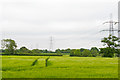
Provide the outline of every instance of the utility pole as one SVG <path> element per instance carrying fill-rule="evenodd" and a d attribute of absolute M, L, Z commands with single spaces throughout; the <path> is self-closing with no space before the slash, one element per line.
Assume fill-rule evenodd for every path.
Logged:
<path fill-rule="evenodd" d="M 101 30 L 104 31 L 109 31 L 109 35 L 113 35 L 112 36 L 114 35 L 114 31 L 119 31 L 114 29 L 114 24 L 115 26 L 118 22 L 112 20 L 112 14 L 110 14 L 110 21 L 104 22 L 103 24 L 109 23 L 109 29 L 105 30 Z"/>

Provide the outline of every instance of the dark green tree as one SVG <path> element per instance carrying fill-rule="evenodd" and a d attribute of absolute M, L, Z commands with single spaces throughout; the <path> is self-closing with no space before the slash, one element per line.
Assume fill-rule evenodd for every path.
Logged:
<path fill-rule="evenodd" d="M 105 37 L 100 41 L 105 44 L 103 45 L 106 46 L 110 48 L 113 48 L 120 47 L 120 44 L 117 43 L 120 42 L 120 39 L 119 38 L 115 36 L 109 35 L 109 37 Z"/>
<path fill-rule="evenodd" d="M 113 57 L 116 50 L 116 49 L 108 47 L 104 48 L 100 48 L 100 55 L 102 52 L 102 56 L 105 57 Z"/>
<path fill-rule="evenodd" d="M 97 47 L 92 47 L 90 51 L 91 51 L 92 56 L 95 57 L 99 54 L 99 49 L 98 51 Z"/>
<path fill-rule="evenodd" d="M 61 51 L 59 50 L 58 49 L 56 53 L 58 54 L 61 54 Z"/>
<path fill-rule="evenodd" d="M 17 45 L 14 40 L 10 39 L 5 39 L 1 40 L 1 45 L 2 49 L 5 49 L 5 53 L 8 54 L 15 54 L 16 52 Z"/>
<path fill-rule="evenodd" d="M 91 57 L 92 56 L 90 50 L 86 49 L 82 52 L 82 56 L 85 57 Z"/>
<path fill-rule="evenodd" d="M 70 56 L 75 56 L 75 50 L 77 49 L 72 49 L 70 53 Z"/>
<path fill-rule="evenodd" d="M 46 49 L 42 51 L 44 52 L 42 53 L 46 53 L 50 52 L 51 53 L 53 51 L 49 51 Z"/>
<path fill-rule="evenodd" d="M 71 51 L 69 47 L 68 49 L 63 50 L 66 52 L 64 53 L 71 53 L 69 52 Z"/>
<path fill-rule="evenodd" d="M 118 50 L 115 48 L 120 47 L 120 44 L 117 43 L 120 42 L 120 39 L 119 38 L 115 36 L 109 35 L 109 37 L 105 37 L 100 41 L 105 44 L 103 45 L 107 47 L 105 48 L 100 48 L 100 53 L 104 54 L 101 56 L 106 57 L 113 57 L 114 55 L 114 53 L 118 53 L 119 54 Z"/>
<path fill-rule="evenodd" d="M 40 53 L 42 52 L 38 49 L 34 49 L 33 48 L 32 53 Z"/>
<path fill-rule="evenodd" d="M 82 52 L 86 49 L 82 48 L 81 47 L 80 52 Z"/>
<path fill-rule="evenodd" d="M 30 50 L 23 46 L 23 47 L 20 48 L 20 53 L 32 53 Z"/>
<path fill-rule="evenodd" d="M 56 53 L 59 52 L 61 53 L 61 50 L 60 49 L 56 49 L 55 51 Z"/>
<path fill-rule="evenodd" d="M 92 47 L 91 50 L 97 50 L 95 51 L 99 52 L 99 49 L 96 47 Z"/>
<path fill-rule="evenodd" d="M 74 55 L 78 56 L 82 56 L 81 51 L 80 53 L 80 49 L 76 49 L 74 53 Z"/>

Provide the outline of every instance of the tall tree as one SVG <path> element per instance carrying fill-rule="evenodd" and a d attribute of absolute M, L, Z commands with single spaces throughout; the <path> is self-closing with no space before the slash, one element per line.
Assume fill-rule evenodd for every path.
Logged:
<path fill-rule="evenodd" d="M 10 54 L 15 54 L 15 51 L 17 47 L 17 45 L 14 40 L 10 39 L 4 39 L 2 40 L 1 41 L 1 46 L 4 50 L 5 48 L 5 53 Z"/>
<path fill-rule="evenodd" d="M 109 37 L 105 37 L 100 41 L 104 43 L 104 46 L 106 46 L 110 48 L 115 48 L 120 46 L 120 44 L 117 43 L 120 42 L 120 39 L 119 38 L 115 36 L 109 35 Z"/>
<path fill-rule="evenodd" d="M 104 54 L 101 56 L 106 57 L 113 57 L 115 53 L 118 53 L 119 54 L 118 50 L 115 48 L 120 47 L 120 44 L 117 43 L 120 42 L 120 39 L 119 38 L 115 36 L 110 35 L 107 37 L 105 37 L 100 41 L 104 43 L 104 46 L 106 46 L 106 48 L 100 48 L 100 53 Z"/>

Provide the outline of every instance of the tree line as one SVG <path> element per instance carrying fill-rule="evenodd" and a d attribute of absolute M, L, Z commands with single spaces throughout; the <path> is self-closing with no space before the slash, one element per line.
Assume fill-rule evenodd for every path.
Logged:
<path fill-rule="evenodd" d="M 71 48 L 65 49 L 57 49 L 54 51 L 50 51 L 46 49 L 42 50 L 38 49 L 34 49 L 30 50 L 24 46 L 19 49 L 17 49 L 17 45 L 15 41 L 16 40 L 9 39 L 5 39 L 1 40 L 1 44 L 2 48 L 0 51 L 3 53 L 1 54 L 8 54 L 12 55 L 17 54 L 34 54 L 49 53 L 55 53 L 59 55 L 69 54 L 71 56 L 87 57 L 97 57 L 95 56 L 110 57 L 119 56 L 120 54 L 120 49 L 117 48 L 120 47 L 120 44 L 117 43 L 120 42 L 120 39 L 119 38 L 115 36 L 109 35 L 108 37 L 104 37 L 101 41 L 103 43 L 104 43 L 105 48 L 101 48 L 93 47 L 90 49 L 83 49 L 85 48 L 77 49 L 69 49 Z"/>

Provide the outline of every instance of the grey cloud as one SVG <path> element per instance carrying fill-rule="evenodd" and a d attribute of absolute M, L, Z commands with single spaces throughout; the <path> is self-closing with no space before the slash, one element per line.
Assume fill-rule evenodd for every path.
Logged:
<path fill-rule="evenodd" d="M 16 40 L 19 46 L 25 45 L 29 47 L 33 44 L 35 49 L 35 44 L 39 43 L 40 44 L 40 48 L 49 48 L 49 38 L 50 36 L 54 36 L 55 40 L 55 47 L 53 48 L 68 48 L 66 47 L 77 48 L 84 47 L 89 48 L 92 46 L 96 46 L 100 47 L 103 45 L 100 43 L 100 39 L 105 36 L 106 36 L 106 33 L 99 33 L 100 29 L 104 29 L 109 27 L 106 25 L 97 27 L 105 21 L 109 20 L 109 15 L 112 11 L 115 17 L 114 19 L 117 19 L 117 4 L 117 0 L 88 0 L 90 1 L 86 0 L 85 1 L 81 0 L 1 0 L 2 3 L 0 3 L 1 4 L 3 5 L 2 10 L 0 8 L 0 11 L 2 11 L 2 16 L 0 16 L 0 20 L 2 28 L 2 32 L 3 38 L 11 38 Z M 2 4 L 6 4 L 7 5 L 4 5 Z"/>

